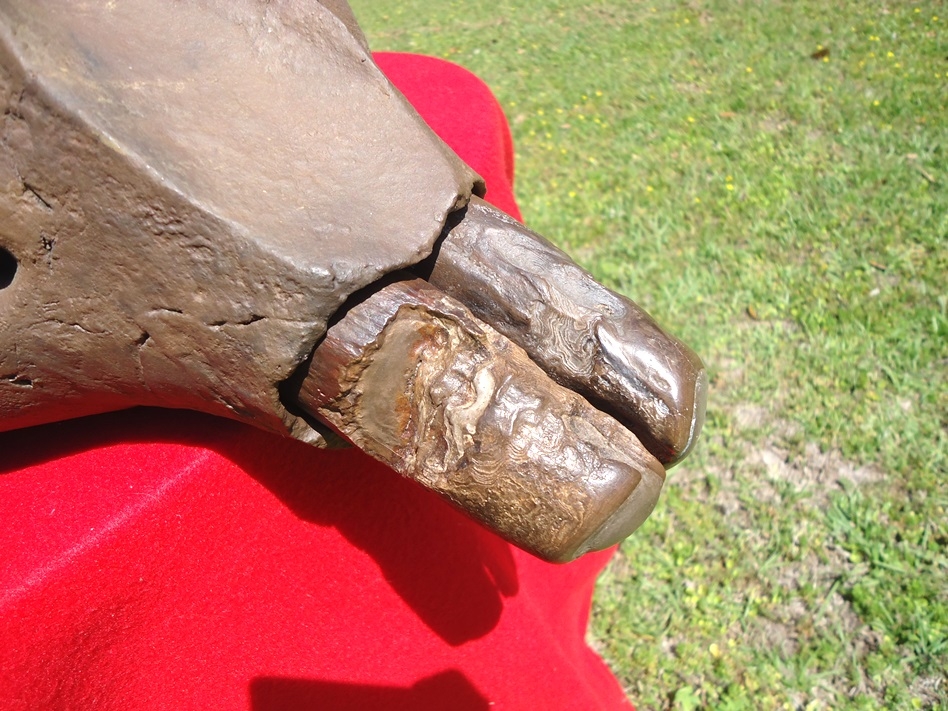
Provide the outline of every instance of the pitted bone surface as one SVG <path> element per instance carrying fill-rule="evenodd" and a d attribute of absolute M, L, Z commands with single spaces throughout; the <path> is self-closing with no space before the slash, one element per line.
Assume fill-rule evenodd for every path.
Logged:
<path fill-rule="evenodd" d="M 478 179 L 427 127 L 376 67 L 344 3 L 296 2 L 264 3 L 256 0 L 100 1 L 51 0 L 0 0 L 0 250 L 16 259 L 16 277 L 0 291 L 0 430 L 143 404 L 203 410 L 316 442 L 319 434 L 286 408 L 277 389 L 311 353 L 331 316 L 350 294 L 390 272 L 415 263 L 428 254 L 450 212 L 465 204 Z"/>

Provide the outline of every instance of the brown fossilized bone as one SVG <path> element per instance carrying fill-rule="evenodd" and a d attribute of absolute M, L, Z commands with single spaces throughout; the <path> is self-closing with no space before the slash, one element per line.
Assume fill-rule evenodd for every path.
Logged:
<path fill-rule="evenodd" d="M 0 0 L 0 430 L 137 405 L 189 408 L 223 415 L 320 445 L 333 429 L 397 470 L 437 491 L 510 540 L 550 560 L 564 560 L 622 539 L 649 514 L 657 498 L 667 465 L 685 456 L 700 428 L 705 387 L 701 362 L 629 301 L 610 293 L 541 238 L 477 199 L 481 181 L 426 126 L 376 68 L 345 2 L 226 0 L 87 2 L 68 0 Z M 429 281 L 411 280 L 398 270 L 409 267 Z"/>
<path fill-rule="evenodd" d="M 330 316 L 352 292 L 427 255 L 450 211 L 466 202 L 478 178 L 430 132 L 374 65 L 363 42 L 319 2 L 153 1 L 0 0 L 0 97 L 3 125 L 0 158 L 0 245 L 19 262 L 14 282 L 0 293 L 0 375 L 15 386 L 0 390 L 0 407 L 7 428 L 137 404 L 198 408 L 311 440 L 319 436 L 280 403 L 277 387 L 311 351 Z"/>

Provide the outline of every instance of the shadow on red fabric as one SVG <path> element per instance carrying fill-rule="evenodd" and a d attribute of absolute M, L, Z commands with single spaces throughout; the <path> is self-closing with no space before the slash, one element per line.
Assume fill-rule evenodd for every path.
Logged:
<path fill-rule="evenodd" d="M 388 711 L 414 711 L 418 709 L 441 708 L 437 705 L 450 698 L 450 711 L 487 711 L 492 706 L 470 683 L 463 674 L 455 670 L 450 670 L 416 682 L 411 688 L 376 687 L 317 681 L 273 679 L 256 679 L 251 685 L 252 711 L 285 711 L 289 709 L 332 709 L 336 711 L 364 711 L 368 709 L 384 709 Z"/>
<path fill-rule="evenodd" d="M 0 434 L 0 709 L 130 709 L 243 708 L 258 711 L 315 709 L 628 709 L 629 705 L 612 674 L 584 642 L 593 584 L 610 553 L 593 554 L 565 567 L 543 563 L 479 527 L 438 498 L 355 450 L 322 451 L 236 423 L 190 412 L 139 409 Z M 380 54 L 379 64 L 445 140 L 488 181 L 488 199 L 514 215 L 512 145 L 503 112 L 485 85 L 467 71 L 441 60 L 412 55 Z"/>

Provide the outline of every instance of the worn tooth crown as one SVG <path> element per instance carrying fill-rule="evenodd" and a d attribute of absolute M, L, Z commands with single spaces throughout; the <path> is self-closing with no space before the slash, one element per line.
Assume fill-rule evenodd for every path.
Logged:
<path fill-rule="evenodd" d="M 372 455 L 453 502 L 512 542 L 548 560 L 566 561 L 592 549 L 608 546 L 627 536 L 652 511 L 664 478 L 664 469 L 626 428 L 573 392 L 552 382 L 523 350 L 474 317 L 463 306 L 422 281 L 390 284 L 355 307 L 331 329 L 316 352 L 300 396 L 301 402 Z"/>

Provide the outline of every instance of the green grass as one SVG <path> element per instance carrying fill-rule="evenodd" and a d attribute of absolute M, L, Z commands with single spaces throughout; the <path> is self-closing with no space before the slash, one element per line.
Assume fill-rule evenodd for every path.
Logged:
<path fill-rule="evenodd" d="M 632 297 L 703 355 L 713 378 L 704 440 L 689 461 L 672 471 L 658 512 L 629 540 L 599 583 L 592 632 L 595 643 L 640 708 L 948 708 L 948 287 L 948 3 L 597 1 L 580 3 L 551 0 L 485 3 L 360 0 L 353 3 L 374 48 L 423 52 L 452 59 L 479 74 L 494 89 L 511 121 L 517 150 L 518 196 L 527 223 L 560 244 L 604 283 Z"/>

